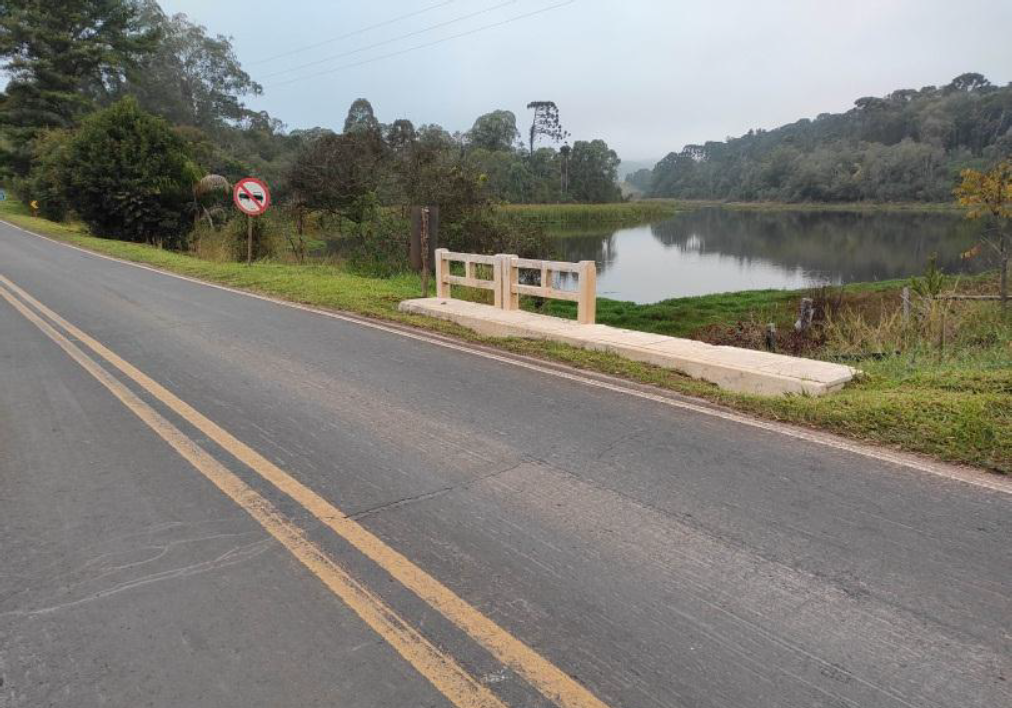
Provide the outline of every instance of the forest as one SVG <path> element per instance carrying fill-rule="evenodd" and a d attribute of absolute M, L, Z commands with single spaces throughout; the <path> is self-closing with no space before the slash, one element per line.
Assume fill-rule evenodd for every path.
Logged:
<path fill-rule="evenodd" d="M 771 130 L 752 130 L 739 137 L 686 146 L 679 152 L 671 152 L 651 170 L 641 170 L 629 176 L 626 181 L 649 196 L 688 199 L 797 202 L 950 202 L 962 169 L 984 169 L 1012 155 L 1012 84 L 997 87 L 979 73 L 964 73 L 946 85 L 897 90 L 883 97 L 862 97 L 846 113 L 825 113 Z"/>
<path fill-rule="evenodd" d="M 558 105 L 548 100 L 531 101 L 522 117 L 502 108 L 477 117 L 470 130 L 453 132 L 431 123 L 417 126 L 406 117 L 381 122 L 367 99 L 351 97 L 334 111 L 342 125 L 289 130 L 279 118 L 247 106 L 264 89 L 243 67 L 227 37 L 214 35 L 182 14 L 167 15 L 155 0 L 63 0 L 58 13 L 44 0 L 10 0 L 0 4 L 0 61 L 9 81 L 0 96 L 0 179 L 23 199 L 38 202 L 44 216 L 60 220 L 68 214 L 72 191 L 76 208 L 97 183 L 107 196 L 127 190 L 133 209 L 150 212 L 138 218 L 147 230 L 179 231 L 193 216 L 193 187 L 203 175 L 218 175 L 231 182 L 248 173 L 269 181 L 277 205 L 332 212 L 357 220 L 367 205 L 393 206 L 470 200 L 471 204 L 619 201 L 617 154 L 601 139 L 569 140 Z M 126 162 L 98 148 L 102 133 L 122 129 L 135 133 L 137 148 Z M 164 194 L 173 194 L 167 205 L 186 213 L 176 218 L 135 191 L 140 178 Z M 98 203 L 92 212 L 109 212 L 109 203 Z M 117 231 L 110 222 L 102 224 L 107 231 Z"/>

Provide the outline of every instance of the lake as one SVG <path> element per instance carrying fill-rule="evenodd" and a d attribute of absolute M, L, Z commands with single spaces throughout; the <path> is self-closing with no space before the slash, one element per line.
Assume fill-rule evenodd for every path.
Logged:
<path fill-rule="evenodd" d="M 764 211 L 708 207 L 686 211 L 659 223 L 590 234 L 559 234 L 555 241 L 562 259 L 569 261 L 594 260 L 598 263 L 598 296 L 649 304 L 667 298 L 756 289 L 792 289 L 829 284 L 841 284 L 908 277 L 922 272 L 930 256 L 937 253 L 937 263 L 947 273 L 972 273 L 988 268 L 984 253 L 967 260 L 960 257 L 976 244 L 979 225 L 963 219 L 959 213 L 925 212 Z"/>

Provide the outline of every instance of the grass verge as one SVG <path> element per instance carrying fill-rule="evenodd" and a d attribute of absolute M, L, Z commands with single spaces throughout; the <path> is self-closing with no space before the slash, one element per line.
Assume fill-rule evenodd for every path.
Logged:
<path fill-rule="evenodd" d="M 90 236 L 78 228 L 31 217 L 20 204 L 0 202 L 0 217 L 14 224 L 90 250 L 205 280 L 314 306 L 347 311 L 430 329 L 471 341 L 613 375 L 702 398 L 769 419 L 829 430 L 849 437 L 1012 474 L 1012 340 L 1007 325 L 982 346 L 940 357 L 919 350 L 888 358 L 849 361 L 864 371 L 865 376 L 839 393 L 823 398 L 799 397 L 771 398 L 730 393 L 671 371 L 603 354 L 543 341 L 486 339 L 454 324 L 398 312 L 400 300 L 420 295 L 420 279 L 410 274 L 387 279 L 365 278 L 336 265 L 293 265 L 264 262 L 248 265 L 206 262 L 189 255 Z M 683 335 L 709 323 L 726 323 L 756 312 L 777 311 L 782 319 L 791 311 L 800 293 L 761 291 L 695 298 L 685 298 L 644 306 L 600 300 L 601 321 L 637 329 Z M 895 287 L 895 283 L 861 286 L 870 292 Z"/>

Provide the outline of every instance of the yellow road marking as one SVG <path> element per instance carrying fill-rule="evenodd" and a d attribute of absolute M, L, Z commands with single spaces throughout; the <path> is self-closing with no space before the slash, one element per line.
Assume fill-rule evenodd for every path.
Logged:
<path fill-rule="evenodd" d="M 507 708 L 489 689 L 476 681 L 451 657 L 434 646 L 405 621 L 381 599 L 349 575 L 303 534 L 301 530 L 280 514 L 271 503 L 211 456 L 70 341 L 4 289 L 0 287 L 0 295 L 57 344 L 194 467 L 252 517 L 299 560 L 335 594 L 455 705 L 461 708 Z"/>
<path fill-rule="evenodd" d="M 262 477 L 295 500 L 313 515 L 443 615 L 507 666 L 520 675 L 545 696 L 563 708 L 609 708 L 606 704 L 567 674 L 491 620 L 444 585 L 322 497 L 207 418 L 122 358 L 39 302 L 1 274 L 0 281 L 97 354 Z"/>

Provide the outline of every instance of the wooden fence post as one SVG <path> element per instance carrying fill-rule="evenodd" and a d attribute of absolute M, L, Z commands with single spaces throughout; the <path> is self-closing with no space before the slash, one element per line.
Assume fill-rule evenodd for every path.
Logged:
<path fill-rule="evenodd" d="M 811 327 L 814 316 L 814 303 L 812 298 L 802 298 L 799 305 L 799 314 L 798 319 L 795 324 L 795 330 L 800 333 L 804 333 Z"/>
<path fill-rule="evenodd" d="M 421 274 L 422 292 L 422 297 L 427 299 L 428 295 L 429 265 L 429 211 L 428 207 L 422 207 L 421 214 L 420 251 L 422 270 Z"/>
<path fill-rule="evenodd" d="M 578 310 L 578 323 L 583 324 L 594 324 L 596 319 L 596 263 L 592 260 L 579 261 L 578 284 L 579 291 Z"/>

